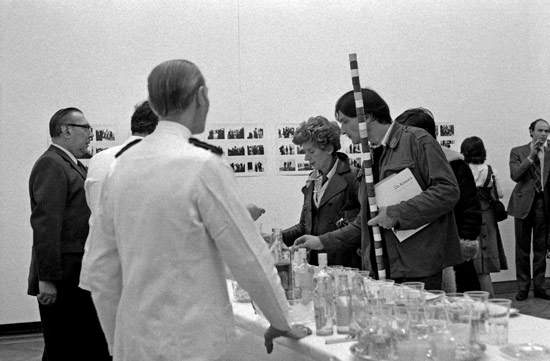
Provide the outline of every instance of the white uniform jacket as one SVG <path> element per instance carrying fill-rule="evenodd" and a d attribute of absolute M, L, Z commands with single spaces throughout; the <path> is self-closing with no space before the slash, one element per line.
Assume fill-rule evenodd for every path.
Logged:
<path fill-rule="evenodd" d="M 98 213 L 90 232 L 94 247 L 90 256 L 88 281 L 99 317 L 115 361 L 156 360 L 214 360 L 223 355 L 234 334 L 234 320 L 227 292 L 224 268 L 224 261 L 235 278 L 250 294 L 272 325 L 279 329 L 288 330 L 288 305 L 269 251 L 246 209 L 237 195 L 235 180 L 230 169 L 218 156 L 188 143 L 189 130 L 178 123 L 160 120 L 156 131 L 117 159 L 103 186 Z"/>

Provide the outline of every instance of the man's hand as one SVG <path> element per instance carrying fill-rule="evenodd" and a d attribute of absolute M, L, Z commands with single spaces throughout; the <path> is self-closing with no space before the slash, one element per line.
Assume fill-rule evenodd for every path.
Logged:
<path fill-rule="evenodd" d="M 316 250 L 321 250 L 324 248 L 318 236 L 308 235 L 305 235 L 298 237 L 295 241 L 293 245 L 295 247 L 302 248 L 306 248 Z"/>
<path fill-rule="evenodd" d="M 379 214 L 375 217 L 368 221 L 368 225 L 371 226 L 377 225 L 382 228 L 389 229 L 393 228 L 397 221 L 387 215 L 387 207 L 381 207 L 379 210 Z"/>
<path fill-rule="evenodd" d="M 39 281 L 39 293 L 37 297 L 38 302 L 44 305 L 49 305 L 55 303 L 57 296 L 57 289 L 54 283 L 47 281 Z"/>
<path fill-rule="evenodd" d="M 460 243 L 461 251 L 463 258 L 466 262 L 474 258 L 477 254 L 479 250 L 479 241 L 477 240 L 472 240 L 460 239 Z"/>
<path fill-rule="evenodd" d="M 312 330 L 303 325 L 295 324 L 297 325 L 293 325 L 289 331 L 282 331 L 275 328 L 271 326 L 268 328 L 264 334 L 265 344 L 266 350 L 269 355 L 273 351 L 273 339 L 281 336 L 288 337 L 294 339 L 299 339 L 312 334 Z"/>
<path fill-rule="evenodd" d="M 247 204 L 246 207 L 250 214 L 253 220 L 256 221 L 261 215 L 265 213 L 265 209 L 259 207 L 254 204 L 250 203 L 252 204 Z"/>

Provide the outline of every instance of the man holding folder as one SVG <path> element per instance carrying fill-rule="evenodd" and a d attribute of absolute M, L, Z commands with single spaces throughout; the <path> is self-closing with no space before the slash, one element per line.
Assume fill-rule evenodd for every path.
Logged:
<path fill-rule="evenodd" d="M 328 249 L 345 245 L 351 247 L 359 247 L 361 239 L 368 244 L 372 245 L 372 237 L 367 227 L 377 225 L 381 228 L 384 241 L 387 266 L 389 277 L 397 282 L 416 281 L 424 282 L 426 289 L 441 289 L 442 268 L 462 262 L 457 229 L 452 210 L 459 198 L 459 188 L 455 177 L 437 141 L 422 129 L 400 125 L 392 121 L 387 103 L 373 90 L 364 88 L 362 92 L 367 125 L 368 139 L 373 148 L 375 181 L 382 180 L 409 168 L 422 190 L 420 194 L 398 204 L 380 208 L 377 216 L 369 220 L 367 212 L 368 206 L 365 189 L 360 193 L 361 213 L 353 223 L 343 228 L 318 237 L 306 236 L 296 240 L 296 244 L 315 249 Z M 338 100 L 335 111 L 336 119 L 341 124 L 342 133 L 348 136 L 354 144 L 360 143 L 359 127 L 352 90 Z M 414 229 L 427 224 L 427 226 L 400 242 L 393 231 Z M 376 264 L 371 261 L 371 272 Z M 367 248 L 372 253 L 372 246 Z"/>

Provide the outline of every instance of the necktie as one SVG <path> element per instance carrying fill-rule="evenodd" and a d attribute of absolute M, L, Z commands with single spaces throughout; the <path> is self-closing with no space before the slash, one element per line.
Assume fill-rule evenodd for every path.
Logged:
<path fill-rule="evenodd" d="M 322 175 L 322 185 L 323 185 L 328 181 L 328 177 L 326 175 Z"/>
<path fill-rule="evenodd" d="M 537 155 L 534 159 L 533 166 L 534 170 L 535 182 L 535 190 L 537 193 L 542 192 L 541 173 L 541 169 L 540 160 L 538 156 Z"/>

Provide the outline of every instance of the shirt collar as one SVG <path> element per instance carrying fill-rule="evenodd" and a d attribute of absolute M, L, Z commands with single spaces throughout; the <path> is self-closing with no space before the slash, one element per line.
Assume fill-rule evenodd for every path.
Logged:
<path fill-rule="evenodd" d="M 337 166 L 339 161 L 337 157 L 330 171 L 326 174 L 327 179 L 331 179 L 336 172 Z"/>
<path fill-rule="evenodd" d="M 388 128 L 380 145 L 384 146 L 388 146 L 387 145 L 389 141 L 390 134 L 394 126 L 395 122 L 392 122 Z"/>
<path fill-rule="evenodd" d="M 70 151 L 63 147 L 55 143 L 52 143 L 52 145 L 58 148 L 67 154 L 72 161 L 76 164 L 78 164 L 78 162 L 76 158 Z"/>
<path fill-rule="evenodd" d="M 183 138 L 187 140 L 191 137 L 191 131 L 185 126 L 179 123 L 172 121 L 159 120 L 157 127 L 154 132 L 164 132 L 176 135 Z"/>

